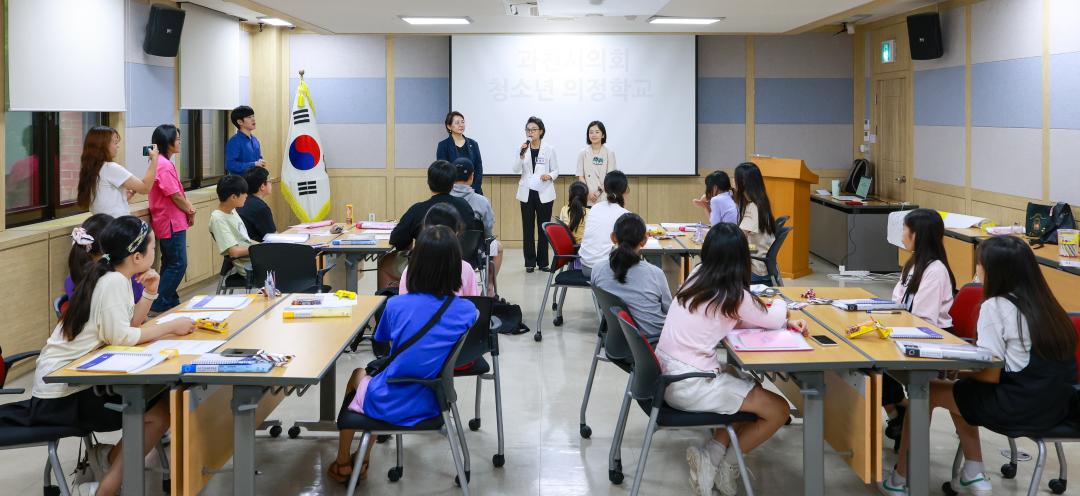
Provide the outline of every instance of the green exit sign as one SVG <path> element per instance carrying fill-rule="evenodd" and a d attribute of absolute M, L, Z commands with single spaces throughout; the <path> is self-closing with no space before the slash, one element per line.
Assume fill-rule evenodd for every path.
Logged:
<path fill-rule="evenodd" d="M 890 39 L 881 42 L 881 63 L 886 64 L 891 63 L 895 61 L 895 40 Z"/>

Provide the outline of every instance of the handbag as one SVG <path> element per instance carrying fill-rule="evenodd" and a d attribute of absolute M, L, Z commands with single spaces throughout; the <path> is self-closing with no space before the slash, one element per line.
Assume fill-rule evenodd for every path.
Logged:
<path fill-rule="evenodd" d="M 1026 209 L 1025 218 L 1025 232 L 1027 236 L 1035 238 L 1041 238 L 1046 231 L 1050 214 L 1051 206 L 1029 202 Z"/>
<path fill-rule="evenodd" d="M 440 319 L 456 296 L 450 294 L 438 310 L 425 325 L 422 329 L 413 335 L 389 355 L 384 357 L 377 358 L 368 363 L 366 367 L 366 372 L 368 376 L 374 376 L 380 373 L 387 368 L 394 359 L 401 354 L 429 332 Z"/>
<path fill-rule="evenodd" d="M 1051 206 L 1029 203 L 1027 207 L 1025 229 L 1029 237 L 1038 238 L 1032 243 L 1039 244 L 1049 243 L 1058 244 L 1057 230 L 1062 229 L 1075 229 L 1076 223 L 1070 205 L 1063 202 L 1058 202 Z"/>

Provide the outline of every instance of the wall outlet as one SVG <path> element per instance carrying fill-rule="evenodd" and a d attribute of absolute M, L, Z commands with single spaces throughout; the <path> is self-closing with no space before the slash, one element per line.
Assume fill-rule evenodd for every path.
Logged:
<path fill-rule="evenodd" d="M 376 222 L 376 217 L 375 213 L 369 213 L 368 216 L 368 221 L 374 222 L 375 220 Z"/>

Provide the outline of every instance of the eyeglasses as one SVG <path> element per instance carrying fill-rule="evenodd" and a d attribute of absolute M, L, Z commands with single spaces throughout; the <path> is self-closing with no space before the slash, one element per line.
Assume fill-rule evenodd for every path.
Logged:
<path fill-rule="evenodd" d="M 541 130 L 538 128 L 533 128 L 527 127 L 525 128 L 526 132 L 538 132 Z"/>
<path fill-rule="evenodd" d="M 146 222 L 142 222 L 140 228 L 140 232 L 138 236 L 128 245 L 127 250 L 128 253 L 135 253 L 139 246 L 147 236 L 149 230 L 149 226 Z"/>

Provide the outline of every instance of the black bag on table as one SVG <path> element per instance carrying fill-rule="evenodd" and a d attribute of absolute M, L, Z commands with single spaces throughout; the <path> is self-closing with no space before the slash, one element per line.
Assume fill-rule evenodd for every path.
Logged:
<path fill-rule="evenodd" d="M 1027 236 L 1037 239 L 1037 243 L 1043 243 L 1058 244 L 1057 230 L 1062 229 L 1076 229 L 1076 223 L 1070 205 L 1061 201 L 1051 206 L 1032 203 L 1028 203 L 1025 219 L 1025 228 Z"/>

